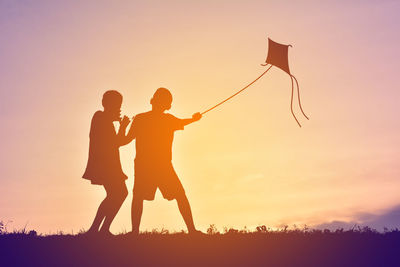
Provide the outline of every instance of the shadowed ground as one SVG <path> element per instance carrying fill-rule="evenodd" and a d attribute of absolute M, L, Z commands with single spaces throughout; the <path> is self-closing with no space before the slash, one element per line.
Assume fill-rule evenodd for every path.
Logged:
<path fill-rule="evenodd" d="M 340 229 L 333 232 L 313 230 L 309 231 L 300 230 L 271 232 L 262 230 L 258 232 L 240 232 L 233 230 L 224 234 L 212 234 L 201 236 L 192 236 L 182 233 L 172 234 L 146 233 L 134 238 L 123 234 L 113 237 L 105 238 L 82 235 L 62 235 L 38 236 L 34 234 L 8 233 L 0 235 L 0 266 L 7 266 L 353 266 L 400 266 L 400 231 L 396 230 L 384 233 L 379 233 L 368 228 L 346 231 Z"/>

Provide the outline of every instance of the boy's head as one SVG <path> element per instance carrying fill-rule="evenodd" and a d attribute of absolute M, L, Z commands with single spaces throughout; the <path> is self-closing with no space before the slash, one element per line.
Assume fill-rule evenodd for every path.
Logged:
<path fill-rule="evenodd" d="M 168 89 L 164 88 L 158 88 L 154 94 L 150 102 L 152 105 L 153 107 L 153 111 L 155 109 L 163 111 L 168 110 L 172 107 L 171 106 L 173 98 L 171 93 Z"/>
<path fill-rule="evenodd" d="M 110 91 L 107 91 L 103 94 L 102 103 L 105 112 L 106 112 L 111 116 L 112 120 L 118 120 L 120 119 L 121 107 L 123 98 L 121 94 L 117 91 L 113 90 L 108 90 Z"/>

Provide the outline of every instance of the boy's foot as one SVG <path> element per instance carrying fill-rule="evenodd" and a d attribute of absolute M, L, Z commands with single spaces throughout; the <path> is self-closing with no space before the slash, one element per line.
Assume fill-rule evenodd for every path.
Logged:
<path fill-rule="evenodd" d="M 137 238 L 139 235 L 139 231 L 135 230 L 132 231 L 128 233 L 127 232 L 127 236 L 130 238 Z"/>
<path fill-rule="evenodd" d="M 188 234 L 192 236 L 203 236 L 207 235 L 199 230 L 194 229 L 194 230 L 189 231 L 189 232 Z"/>

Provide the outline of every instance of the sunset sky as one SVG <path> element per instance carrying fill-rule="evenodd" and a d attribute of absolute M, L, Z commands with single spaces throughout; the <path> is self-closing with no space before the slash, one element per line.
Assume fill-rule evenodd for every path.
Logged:
<path fill-rule="evenodd" d="M 299 81 L 303 107 L 310 120 L 299 117 L 304 127 L 299 128 L 290 113 L 290 77 L 276 67 L 241 95 L 206 115 L 198 122 L 175 134 L 173 153 L 173 163 L 189 198 L 197 226 L 204 231 L 212 223 L 220 229 L 224 227 L 251 228 L 263 224 L 273 227 L 288 224 L 317 226 L 335 221 L 346 223 L 369 223 L 377 226 L 400 226 L 400 221 L 379 219 L 400 209 L 400 121 L 399 117 L 400 1 L 316 1 L 214 1 L 22 1 L 0 0 L 0 221 L 10 221 L 9 230 L 26 227 L 42 233 L 71 232 L 89 228 L 105 190 L 81 178 L 87 163 L 90 121 L 94 112 L 102 108 L 101 97 L 106 90 L 115 89 L 123 94 L 122 114 L 130 116 L 150 110 L 150 97 L 159 86 L 169 88 L 175 97 L 170 112 L 181 119 L 207 109 L 253 80 L 266 69 L 259 64 L 265 61 L 269 39 L 294 46 L 289 51 L 290 69 Z M 185 229 L 175 201 L 167 202 L 158 191 L 154 202 L 145 202 L 141 231 L 164 227 L 171 230 Z M 132 143 L 120 149 L 123 169 L 129 177 L 127 184 L 130 193 L 111 227 L 112 232 L 130 231 L 130 209 L 132 196 L 134 147 Z"/>

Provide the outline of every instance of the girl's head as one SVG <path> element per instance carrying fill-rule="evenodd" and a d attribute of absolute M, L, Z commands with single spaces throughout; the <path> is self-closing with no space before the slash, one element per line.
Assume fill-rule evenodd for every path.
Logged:
<path fill-rule="evenodd" d="M 121 107 L 123 98 L 121 94 L 117 91 L 113 90 L 108 90 L 110 91 L 107 91 L 103 94 L 102 103 L 104 110 L 112 119 L 114 121 L 120 120 L 121 111 Z"/>

